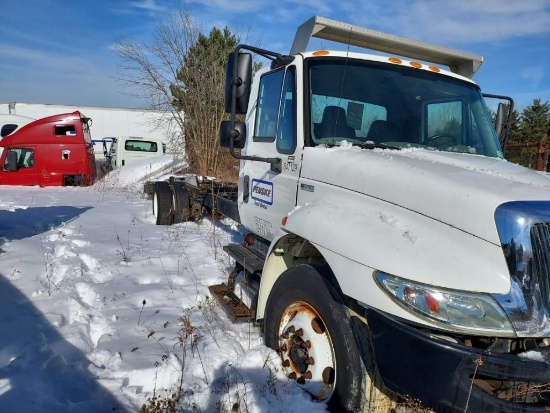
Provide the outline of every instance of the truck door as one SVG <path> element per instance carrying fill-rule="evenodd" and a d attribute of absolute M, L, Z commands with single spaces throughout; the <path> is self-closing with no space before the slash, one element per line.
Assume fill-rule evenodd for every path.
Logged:
<path fill-rule="evenodd" d="M 1 184 L 10 185 L 38 185 L 38 169 L 36 155 L 36 147 L 17 147 L 15 148 L 5 148 L 6 155 L 2 167 L 2 175 Z M 17 161 L 15 166 L 9 164 L 7 153 L 10 151 L 17 153 Z"/>
<path fill-rule="evenodd" d="M 273 239 L 276 232 L 280 227 L 282 219 L 296 206 L 297 186 L 300 169 L 302 147 L 297 147 L 297 109 L 296 67 L 291 66 L 263 74 L 260 80 L 257 99 L 253 113 L 249 113 L 247 127 L 248 142 L 246 148 L 246 155 L 282 158 L 281 172 L 272 171 L 271 164 L 257 161 L 242 161 L 239 185 L 242 192 L 239 208 L 243 225 L 269 240 Z"/>
<path fill-rule="evenodd" d="M 117 165 L 116 166 L 118 143 L 119 145 L 118 139 L 116 138 L 112 138 L 111 144 L 106 155 L 106 164 L 107 164 L 109 168 L 114 169 Z"/>

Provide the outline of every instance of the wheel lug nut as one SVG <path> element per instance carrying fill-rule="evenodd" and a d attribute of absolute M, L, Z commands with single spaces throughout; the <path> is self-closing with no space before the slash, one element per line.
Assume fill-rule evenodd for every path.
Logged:
<path fill-rule="evenodd" d="M 287 351 L 287 347 L 286 344 L 284 344 L 280 347 L 280 351 L 282 352 L 286 352 Z"/>
<path fill-rule="evenodd" d="M 288 333 L 294 333 L 295 331 L 295 327 L 292 325 L 288 327 L 286 331 Z"/>
<path fill-rule="evenodd" d="M 284 367 L 290 367 L 290 361 L 288 359 L 284 359 L 286 360 L 283 360 L 282 365 Z"/>
<path fill-rule="evenodd" d="M 301 377 L 305 379 L 312 379 L 312 372 L 308 370 L 308 371 L 305 372 Z"/>
<path fill-rule="evenodd" d="M 305 384 L 305 380 L 304 376 L 302 376 L 297 379 L 296 380 L 297 383 L 301 385 Z"/>
<path fill-rule="evenodd" d="M 283 339 L 288 339 L 289 335 L 288 331 L 285 331 L 284 333 L 280 335 L 280 338 Z"/>
<path fill-rule="evenodd" d="M 296 330 L 295 334 L 300 337 L 302 337 L 304 333 L 303 329 L 302 328 L 298 328 L 300 329 Z"/>
<path fill-rule="evenodd" d="M 307 365 L 314 365 L 315 363 L 315 362 L 313 357 L 309 357 L 305 359 L 304 362 Z"/>
<path fill-rule="evenodd" d="M 302 345 L 303 348 L 307 349 L 311 348 L 311 343 L 308 339 L 307 341 L 305 341 Z"/>
<path fill-rule="evenodd" d="M 297 375 L 295 372 L 291 372 L 288 376 L 288 378 L 292 380 L 296 380 L 297 376 Z"/>

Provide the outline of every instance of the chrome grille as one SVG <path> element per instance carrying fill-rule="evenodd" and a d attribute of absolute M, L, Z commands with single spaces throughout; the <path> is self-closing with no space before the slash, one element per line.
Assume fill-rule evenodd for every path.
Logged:
<path fill-rule="evenodd" d="M 550 306 L 550 228 L 550 224 L 549 222 L 533 224 L 531 230 L 531 240 L 533 251 L 533 258 L 534 268 L 533 275 L 538 277 L 541 291 L 541 297 L 546 306 Z"/>
<path fill-rule="evenodd" d="M 509 271 L 511 282 L 511 290 L 506 294 L 493 294 L 509 317 L 518 337 L 550 337 L 550 202 L 544 201 L 514 201 L 500 205 L 495 212 L 495 220 L 503 252 Z"/>

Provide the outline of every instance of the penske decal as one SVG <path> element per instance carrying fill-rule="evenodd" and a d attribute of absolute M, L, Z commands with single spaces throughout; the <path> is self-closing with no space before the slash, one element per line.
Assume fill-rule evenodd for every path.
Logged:
<path fill-rule="evenodd" d="M 252 179 L 251 191 L 251 195 L 252 199 L 266 205 L 273 205 L 273 183 L 271 182 L 261 180 L 257 179 Z"/>

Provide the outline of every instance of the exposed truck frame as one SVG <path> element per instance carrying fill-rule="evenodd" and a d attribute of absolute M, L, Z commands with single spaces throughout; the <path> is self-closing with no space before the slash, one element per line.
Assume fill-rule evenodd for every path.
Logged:
<path fill-rule="evenodd" d="M 400 397 L 413 397 L 437 412 L 545 412 L 550 406 L 550 182 L 548 176 L 504 161 L 502 147 L 477 85 L 470 79 L 483 61 L 481 56 L 406 39 L 315 16 L 299 28 L 289 56 L 241 44 L 230 57 L 226 82 L 226 109 L 232 117 L 220 125 L 220 143 L 240 160 L 238 189 L 192 177 L 153 184 L 153 206 L 158 224 L 176 223 L 200 217 L 204 209 L 214 214 L 218 209 L 250 231 L 242 245 L 228 245 L 224 249 L 237 263 L 226 283 L 209 288 L 234 318 L 254 320 L 263 328 L 266 344 L 278 352 L 287 376 L 335 412 L 389 411 Z M 324 50 L 305 52 L 311 36 L 390 53 L 393 57 Z M 272 66 L 256 74 L 252 83 L 251 52 L 272 60 Z M 500 108 L 496 128 L 500 129 L 511 119 Z M 237 121 L 236 114 L 245 114 L 245 122 Z M 449 65 L 449 72 L 433 64 Z"/>

